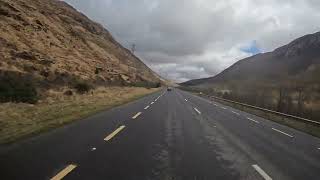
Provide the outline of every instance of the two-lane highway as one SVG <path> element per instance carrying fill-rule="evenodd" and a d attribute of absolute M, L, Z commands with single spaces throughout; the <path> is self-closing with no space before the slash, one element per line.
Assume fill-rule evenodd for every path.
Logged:
<path fill-rule="evenodd" d="M 171 92 L 163 90 L 136 101 L 93 116 L 45 134 L 8 147 L 2 147 L 0 153 L 1 179 L 126 179 L 173 179 L 177 180 L 234 179 L 309 179 L 320 179 L 320 139 L 256 116 L 208 100 L 174 88 Z"/>

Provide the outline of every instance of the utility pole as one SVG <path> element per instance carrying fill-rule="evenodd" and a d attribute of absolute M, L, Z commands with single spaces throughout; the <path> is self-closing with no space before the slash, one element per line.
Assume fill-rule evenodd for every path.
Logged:
<path fill-rule="evenodd" d="M 132 54 L 134 54 L 134 53 L 136 49 L 136 46 L 133 42 L 131 49 Z"/>

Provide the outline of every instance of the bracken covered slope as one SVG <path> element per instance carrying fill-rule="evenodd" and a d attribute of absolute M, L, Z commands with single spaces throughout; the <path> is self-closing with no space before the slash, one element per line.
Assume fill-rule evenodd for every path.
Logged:
<path fill-rule="evenodd" d="M 100 25 L 92 21 L 69 5 L 64 2 L 56 0 L 0 0 L 0 75 L 2 78 L 6 76 L 15 76 L 22 79 L 28 77 L 34 79 L 43 87 L 54 87 L 58 85 L 65 85 L 77 80 L 82 80 L 97 84 L 127 85 L 144 82 L 159 82 L 157 75 L 153 72 L 141 61 L 129 51 L 116 42 L 109 32 Z"/>

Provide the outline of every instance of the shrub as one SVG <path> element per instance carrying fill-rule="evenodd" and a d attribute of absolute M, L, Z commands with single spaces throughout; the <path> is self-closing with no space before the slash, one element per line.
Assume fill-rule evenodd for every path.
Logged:
<path fill-rule="evenodd" d="M 92 88 L 92 85 L 88 84 L 90 83 L 84 82 L 77 82 L 74 87 L 77 91 L 77 92 L 82 94 L 85 93 L 89 92 Z"/>
<path fill-rule="evenodd" d="M 39 98 L 38 95 L 35 85 L 30 79 L 24 79 L 18 78 L 14 76 L 9 76 L 7 77 L 1 77 L 0 80 L 0 102 L 17 102 L 32 103 L 32 104 L 37 102 Z"/>
<path fill-rule="evenodd" d="M 73 95 L 73 91 L 69 90 L 68 90 L 64 92 L 64 95 L 68 96 L 72 96 Z"/>
<path fill-rule="evenodd" d="M 161 87 L 161 83 L 159 82 L 157 83 L 156 83 L 155 87 L 157 88 Z"/>
<path fill-rule="evenodd" d="M 139 81 L 140 82 L 131 83 L 130 85 L 135 87 L 139 87 L 152 88 L 156 88 L 161 87 L 161 83 L 159 82 L 155 83 L 155 82 Z"/>

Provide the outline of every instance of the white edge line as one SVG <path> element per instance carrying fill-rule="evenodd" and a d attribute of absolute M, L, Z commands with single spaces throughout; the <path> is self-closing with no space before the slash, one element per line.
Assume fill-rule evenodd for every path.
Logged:
<path fill-rule="evenodd" d="M 133 116 L 132 119 L 136 119 L 136 118 L 143 113 L 139 112 Z"/>
<path fill-rule="evenodd" d="M 272 178 L 262 169 L 257 165 L 255 164 L 251 166 L 266 180 L 272 180 Z"/>
<path fill-rule="evenodd" d="M 293 138 L 293 136 L 284 132 L 279 130 L 275 128 L 273 128 L 271 129 L 280 133 L 290 137 Z"/>
<path fill-rule="evenodd" d="M 149 108 L 150 106 L 149 105 L 144 108 L 145 110 Z"/>
<path fill-rule="evenodd" d="M 238 115 L 240 115 L 240 114 L 234 111 L 231 112 Z"/>
<path fill-rule="evenodd" d="M 193 109 L 199 114 L 201 114 L 201 112 L 196 108 Z"/>
<path fill-rule="evenodd" d="M 260 123 L 259 122 L 251 118 L 246 117 L 248 118 L 247 119 L 256 123 Z"/>

